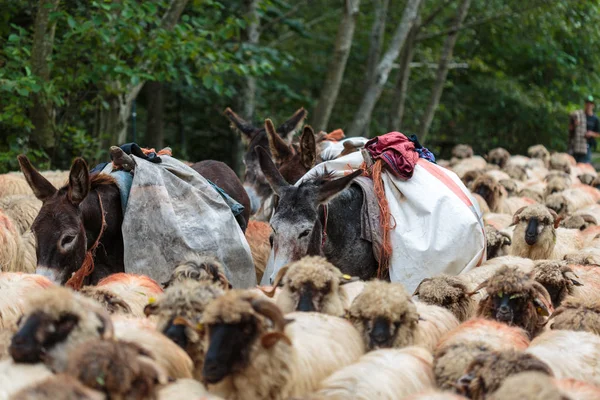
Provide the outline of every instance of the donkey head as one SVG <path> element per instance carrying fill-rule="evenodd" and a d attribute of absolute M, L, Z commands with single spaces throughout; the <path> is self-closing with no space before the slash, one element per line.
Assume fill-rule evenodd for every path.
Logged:
<path fill-rule="evenodd" d="M 314 131 L 311 126 L 306 125 L 300 138 L 299 146 L 293 145 L 288 145 L 277 133 L 271 120 L 267 119 L 265 122 L 265 128 L 269 142 L 269 145 L 272 157 L 278 167 L 279 171 L 285 180 L 290 184 L 294 184 L 307 172 L 314 166 L 316 159 L 316 144 Z"/>
<path fill-rule="evenodd" d="M 269 150 L 269 141 L 264 127 L 258 128 L 243 119 L 229 108 L 227 108 L 224 113 L 231 122 L 233 128 L 240 132 L 247 145 L 246 151 L 243 159 L 246 169 L 244 181 L 244 187 L 247 192 L 251 202 L 251 213 L 256 214 L 264 203 L 271 195 L 272 191 L 260 168 L 257 155 L 255 149 L 259 146 Z M 289 144 L 295 131 L 300 127 L 307 114 L 305 108 L 300 108 L 285 122 L 276 129 L 277 136 Z"/>
<path fill-rule="evenodd" d="M 59 284 L 65 284 L 71 276 L 83 263 L 87 247 L 87 239 L 80 205 L 89 193 L 90 187 L 90 178 L 87 165 L 82 158 L 76 158 L 71 167 L 68 184 L 60 189 L 56 189 L 52 184 L 35 169 L 25 155 L 19 155 L 18 159 L 22 172 L 35 195 L 43 204 L 38 215 L 34 221 L 31 228 L 37 240 L 37 246 L 36 250 L 37 262 L 36 273 L 42 275 Z"/>
<path fill-rule="evenodd" d="M 273 273 L 270 278 L 272 282 L 278 272 L 282 267 L 307 255 L 319 255 L 321 251 L 323 228 L 319 215 L 319 207 L 327 203 L 349 186 L 356 177 L 362 174 L 363 170 L 358 170 L 346 176 L 336 179 L 328 179 L 324 177 L 314 180 L 307 180 L 296 186 L 290 185 L 282 176 L 264 148 L 259 147 L 256 152 L 259 159 L 260 166 L 278 200 L 275 210 L 270 222 L 273 231 L 271 240 L 274 256 L 274 266 Z"/>

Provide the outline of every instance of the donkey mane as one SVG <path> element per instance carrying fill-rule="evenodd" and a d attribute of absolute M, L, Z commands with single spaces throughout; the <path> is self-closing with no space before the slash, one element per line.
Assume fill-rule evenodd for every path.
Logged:
<path fill-rule="evenodd" d="M 100 172 L 98 172 L 90 175 L 90 184 L 91 188 L 89 189 L 93 189 L 106 185 L 116 185 L 117 183 L 115 179 L 115 178 L 108 174 Z"/>

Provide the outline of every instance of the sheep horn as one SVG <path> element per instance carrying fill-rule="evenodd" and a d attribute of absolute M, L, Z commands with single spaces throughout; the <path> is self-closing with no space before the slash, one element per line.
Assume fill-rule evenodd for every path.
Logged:
<path fill-rule="evenodd" d="M 232 284 L 231 284 L 223 273 L 219 272 L 218 274 L 218 278 L 219 282 L 221 282 L 225 289 L 231 289 L 233 288 Z"/>
<path fill-rule="evenodd" d="M 485 288 L 488 284 L 488 280 L 486 280 L 482 282 L 476 288 L 476 289 L 471 292 L 468 292 L 467 295 L 470 296 L 474 295 L 481 290 Z"/>
<path fill-rule="evenodd" d="M 285 326 L 294 321 L 285 318 L 279 307 L 269 300 L 257 298 L 252 300 L 251 301 L 251 306 L 257 313 L 261 314 L 271 320 L 277 330 L 283 332 Z"/>
<path fill-rule="evenodd" d="M 290 267 L 286 266 L 280 269 L 277 274 L 275 278 L 275 280 L 272 286 L 272 290 L 271 291 L 267 291 L 259 287 L 259 289 L 268 297 L 272 299 L 274 295 L 279 284 L 287 272 L 289 268 Z"/>
<path fill-rule="evenodd" d="M 549 208 L 547 208 L 551 215 L 553 216 L 554 220 L 554 227 L 555 229 L 558 228 L 561 220 L 558 215 L 555 211 Z"/>
<path fill-rule="evenodd" d="M 594 225 L 597 225 L 597 220 L 592 216 L 588 214 L 583 214 L 581 215 L 580 215 L 585 222 L 590 223 Z"/>
<path fill-rule="evenodd" d="M 419 284 L 412 295 L 412 296 L 416 296 L 419 295 L 419 290 L 421 286 L 424 282 L 431 281 L 431 278 L 424 278 Z"/>
<path fill-rule="evenodd" d="M 568 271 L 563 272 L 563 276 L 567 279 L 568 279 L 576 286 L 583 286 L 583 284 L 575 278 L 579 278 L 578 277 L 574 272 L 569 269 Z"/>
<path fill-rule="evenodd" d="M 513 220 L 511 226 L 514 225 L 515 225 L 519 222 L 519 218 L 518 218 L 520 214 L 527 206 L 524 206 L 517 210 L 513 216 Z"/>

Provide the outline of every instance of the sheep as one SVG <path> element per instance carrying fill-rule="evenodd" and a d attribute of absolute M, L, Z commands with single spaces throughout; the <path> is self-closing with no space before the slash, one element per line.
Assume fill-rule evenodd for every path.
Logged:
<path fill-rule="evenodd" d="M 65 373 L 74 377 L 88 387 L 107 394 L 110 398 L 145 399 L 156 399 L 157 384 L 167 384 L 167 375 L 154 361 L 151 354 L 136 344 L 120 341 L 94 339 L 83 343 L 74 350 L 69 360 Z"/>
<path fill-rule="evenodd" d="M 506 192 L 509 197 L 513 197 L 517 195 L 517 194 L 520 190 L 522 186 L 518 184 L 515 180 L 511 179 L 502 179 L 497 182 L 502 186 L 503 186 Z"/>
<path fill-rule="evenodd" d="M 527 371 L 515 374 L 506 378 L 495 392 L 489 396 L 489 400 L 511 400 L 515 399 L 528 400 L 570 400 L 557 390 L 552 379 L 547 373 L 538 371 Z"/>
<path fill-rule="evenodd" d="M 208 383 L 209 391 L 227 399 L 284 399 L 290 396 L 303 396 L 315 390 L 321 381 L 335 371 L 357 360 L 365 352 L 359 333 L 344 319 L 314 312 L 289 313 L 286 318 L 275 304 L 250 291 L 235 289 L 227 292 L 209 304 L 203 315 L 203 320 L 207 349 L 203 372 L 203 381 Z"/>
<path fill-rule="evenodd" d="M 64 287 L 55 286 L 39 292 L 32 293 L 27 300 L 24 313 L 16 333 L 13 337 L 9 349 L 10 354 L 16 362 L 33 363 L 42 361 L 54 371 L 58 373 L 63 372 L 66 367 L 69 355 L 77 345 L 91 338 L 110 338 L 113 334 L 113 327 L 107 313 L 94 301 Z"/>
<path fill-rule="evenodd" d="M 346 294 L 342 289 L 341 284 L 352 279 L 347 275 L 342 275 L 341 271 L 323 257 L 319 256 L 307 256 L 282 268 L 278 273 L 272 287 L 278 287 L 281 282 L 282 288 L 276 302 L 282 312 L 287 313 L 295 311 L 313 311 L 343 317 L 345 313 L 345 306 L 348 304 Z M 271 291 L 265 293 L 270 297 L 275 293 Z"/>
<path fill-rule="evenodd" d="M 116 273 L 108 276 L 100 281 L 97 286 L 86 286 L 81 289 L 80 293 L 97 301 L 111 314 L 117 313 L 130 314 L 137 317 L 145 317 L 144 308 L 148 303 L 149 299 L 160 295 L 163 291 L 157 282 L 146 276 L 133 274 L 120 273 Z"/>
<path fill-rule="evenodd" d="M 485 228 L 485 232 L 487 245 L 486 247 L 487 251 L 487 260 L 501 256 L 508 255 L 509 250 L 508 248 L 511 244 L 511 239 L 509 235 L 505 233 L 501 232 L 492 226 L 486 224 Z"/>
<path fill-rule="evenodd" d="M 547 180 L 547 184 L 544 193 L 545 198 L 547 198 L 553 194 L 562 192 L 566 190 L 570 187 L 570 182 L 562 178 L 554 177 L 554 178 Z"/>
<path fill-rule="evenodd" d="M 513 222 L 516 226 L 513 235 L 511 249 L 511 254 L 517 256 L 528 258 L 535 260 L 546 259 L 562 259 L 564 255 L 582 248 L 583 243 L 577 231 L 562 228 L 558 228 L 559 220 L 557 214 L 552 210 L 540 204 L 533 204 L 519 210 L 514 214 Z"/>
<path fill-rule="evenodd" d="M 582 285 L 577 285 L 573 288 L 573 292 L 572 296 L 582 299 L 594 299 L 600 302 L 600 270 L 597 266 L 577 265 L 570 264 L 568 268 L 571 268 L 577 279 Z"/>
<path fill-rule="evenodd" d="M 31 226 L 38 214 L 42 204 L 42 202 L 32 195 L 28 196 L 24 195 L 16 195 L 12 196 L 7 196 L 0 198 L 0 210 L 7 216 L 12 219 L 17 227 L 20 234 L 25 233 Z"/>
<path fill-rule="evenodd" d="M 467 171 L 461 178 L 461 180 L 466 187 L 470 189 L 472 188 L 472 183 L 478 178 L 484 174 L 485 173 L 481 170 L 470 170 L 472 171 Z"/>
<path fill-rule="evenodd" d="M 572 298 L 567 298 L 561 305 L 552 315 L 549 320 L 547 325 L 549 329 L 556 330 L 587 331 L 600 336 L 600 304 L 595 300 Z"/>
<path fill-rule="evenodd" d="M 485 175 L 487 175 L 499 182 L 503 180 L 510 180 L 511 176 L 507 173 L 502 170 L 498 169 L 495 169 L 497 167 L 494 165 L 488 165 L 488 167 L 493 167 L 494 169 L 490 169 L 486 170 Z"/>
<path fill-rule="evenodd" d="M 499 213 L 504 213 L 513 215 L 515 211 L 524 206 L 527 206 L 533 202 L 529 199 L 515 197 L 507 198 L 507 193 L 503 186 L 498 183 L 496 179 L 487 174 L 485 174 L 476 179 L 473 183 L 472 188 L 473 192 L 483 197 L 492 212 Z"/>
<path fill-rule="evenodd" d="M 489 151 L 486 157 L 487 161 L 491 164 L 497 165 L 501 168 L 504 168 L 509 160 L 510 154 L 506 149 L 499 147 Z"/>
<path fill-rule="evenodd" d="M 35 271 L 37 264 L 37 260 L 36 249 L 37 245 L 35 236 L 31 230 L 27 230 L 21 237 L 21 264 L 19 270 L 22 272 L 33 274 Z"/>
<path fill-rule="evenodd" d="M 563 259 L 569 264 L 586 265 L 600 266 L 600 248 L 594 247 L 590 248 L 583 248 L 583 249 L 573 253 L 566 254 Z"/>
<path fill-rule="evenodd" d="M 511 178 L 518 181 L 523 181 L 527 180 L 528 176 L 527 177 L 527 172 L 524 166 L 516 165 L 512 165 L 508 164 L 504 169 L 504 173 L 505 171 L 510 177 Z"/>
<path fill-rule="evenodd" d="M 169 377 L 174 379 L 189 378 L 193 377 L 193 362 L 189 356 L 176 344 L 156 329 L 155 325 L 147 319 L 136 318 L 123 315 L 114 315 L 112 319 L 114 330 L 114 338 L 123 341 L 135 343 L 151 354 L 157 365 L 161 367 Z"/>
<path fill-rule="evenodd" d="M 265 271 L 271 250 L 270 239 L 272 232 L 270 225 L 266 222 L 261 221 L 249 220 L 245 235 L 251 250 L 252 257 L 254 261 L 257 281 L 260 282 Z"/>
<path fill-rule="evenodd" d="M 431 278 L 426 278 L 420 282 L 413 295 L 418 297 L 418 301 L 428 304 L 446 308 L 452 312 L 457 319 L 461 322 L 465 321 L 475 314 L 476 304 L 472 297 L 468 295 L 469 290 L 463 281 L 458 276 L 442 275 L 438 275 Z"/>
<path fill-rule="evenodd" d="M 450 311 L 438 306 L 412 302 L 409 295 L 401 284 L 381 281 L 371 281 L 366 284 L 364 289 L 353 301 L 348 311 L 348 318 L 361 334 L 365 345 L 369 350 L 381 348 L 398 348 L 415 345 L 424 347 L 432 351 L 443 334 L 459 325 L 457 318 Z"/>
<path fill-rule="evenodd" d="M 547 166 L 549 165 L 550 158 L 550 154 L 546 147 L 542 145 L 533 145 L 535 146 L 530 146 L 527 151 L 528 156 L 534 159 L 539 159 L 543 161 L 546 167 Z"/>
<path fill-rule="evenodd" d="M 595 180 L 597 177 L 598 176 L 593 174 L 587 173 L 583 173 L 585 174 L 581 174 L 577 177 L 581 183 L 592 187 Z"/>
<path fill-rule="evenodd" d="M 544 199 L 543 194 L 538 192 L 533 188 L 527 187 L 520 190 L 517 195 L 518 197 L 527 198 L 532 200 L 537 203 L 543 203 Z"/>
<path fill-rule="evenodd" d="M 574 215 L 566 218 L 560 221 L 560 227 L 568 229 L 576 229 L 582 231 L 586 229 L 591 226 L 597 226 L 597 220 L 593 216 L 589 215 Z"/>
<path fill-rule="evenodd" d="M 530 337 L 534 337 L 541 329 L 552 310 L 552 306 L 550 296 L 545 288 L 540 284 L 531 278 L 533 274 L 526 274 L 516 268 L 506 266 L 501 268 L 489 279 L 480 284 L 474 291 L 475 292 L 485 288 L 488 296 L 480 302 L 477 312 L 478 316 L 492 319 L 512 325 L 520 326 L 528 332 Z"/>
<path fill-rule="evenodd" d="M 211 301 L 225 293 L 222 287 L 210 282 L 183 281 L 168 287 L 163 296 L 156 299 L 146 306 L 144 311 L 148 316 L 153 315 L 157 317 L 156 329 L 164 334 L 183 349 L 192 359 L 194 366 L 194 375 L 197 379 L 201 379 L 202 368 L 204 363 L 204 350 L 203 335 L 201 335 L 201 321 L 204 310 Z"/>
<path fill-rule="evenodd" d="M 51 371 L 43 364 L 26 364 L 16 363 L 10 359 L 7 359 L 0 361 L 0 399 L 6 399 L 23 388 L 43 380 L 53 375 Z"/>
<path fill-rule="evenodd" d="M 225 270 L 223 266 L 216 257 L 207 255 L 192 255 L 187 258 L 173 270 L 170 277 L 167 281 L 162 283 L 163 287 L 166 288 L 176 282 L 189 279 L 200 281 L 211 281 L 223 287 L 223 289 L 230 289 L 232 286 L 225 276 Z"/>
<path fill-rule="evenodd" d="M 567 216 L 585 207 L 597 203 L 593 196 L 578 188 L 570 188 L 557 193 L 552 194 L 546 197 L 545 204 L 547 207 L 553 210 L 560 216 Z"/>
<path fill-rule="evenodd" d="M 50 280 L 42 276 L 15 272 L 8 272 L 4 273 L 0 273 L 0 329 L 15 327 L 24 312 L 28 298 L 40 290 L 49 288 L 55 286 Z"/>
<path fill-rule="evenodd" d="M 9 174 L 0 174 L 0 198 L 12 195 L 32 195 L 33 193 L 31 189 L 22 174 Z"/>
<path fill-rule="evenodd" d="M 474 154 L 473 150 L 471 146 L 466 144 L 458 144 L 452 148 L 452 156 L 458 159 L 464 159 L 472 157 Z"/>
<path fill-rule="evenodd" d="M 600 387 L 587 382 L 584 382 L 573 379 L 554 379 L 553 383 L 562 395 L 567 397 L 563 400 L 571 399 L 576 400 L 596 400 L 600 398 Z"/>
<path fill-rule="evenodd" d="M 495 321 L 478 318 L 474 318 L 462 324 L 442 337 L 434 354 L 434 373 L 437 385 L 444 390 L 449 390 L 454 388 L 457 381 L 463 375 L 466 368 L 478 355 L 492 351 L 509 350 L 525 350 L 529 344 L 527 333 L 521 328 L 509 326 Z"/>
<path fill-rule="evenodd" d="M 164 386 L 159 389 L 158 396 L 158 400 L 187 399 L 210 400 L 222 400 L 221 398 L 207 392 L 206 388 L 199 382 L 193 379 L 179 379 L 174 382 Z"/>
<path fill-rule="evenodd" d="M 600 385 L 600 364 L 598 360 L 600 356 L 600 337 L 592 333 L 579 331 L 557 330 L 549 330 L 540 335 L 532 341 L 530 345 L 525 351 L 535 356 L 547 364 L 553 372 L 554 376 L 559 379 L 570 378 L 579 380 L 591 383 L 595 385 Z"/>
<path fill-rule="evenodd" d="M 507 350 L 503 351 L 497 351 L 480 354 L 472 361 L 465 371 L 465 373 L 457 382 L 459 392 L 473 400 L 482 400 L 492 393 L 499 389 L 505 379 L 511 376 L 527 371 L 535 371 L 546 375 L 552 378 L 552 372 L 548 365 L 531 354 L 512 350 Z"/>
<path fill-rule="evenodd" d="M 534 267 L 534 273 L 533 278 L 542 285 L 546 289 L 550 296 L 552 304 L 555 309 L 560 306 L 562 302 L 566 297 L 574 294 L 576 286 L 582 286 L 582 284 L 578 279 L 577 275 L 573 271 L 564 261 L 539 261 Z"/>
<path fill-rule="evenodd" d="M 103 400 L 106 398 L 103 393 L 90 389 L 69 375 L 59 374 L 48 378 L 34 385 L 23 388 L 18 392 L 11 396 L 10 400 L 52 400 L 56 399 L 67 400 Z M 133 396 L 132 399 L 138 399 Z"/>
<path fill-rule="evenodd" d="M 528 157 L 523 155 L 513 155 L 511 156 L 510 156 L 506 166 L 516 166 L 525 167 L 531 160 L 532 159 Z"/>
<path fill-rule="evenodd" d="M 549 168 L 552 170 L 556 170 L 564 172 L 570 175 L 571 171 L 571 167 L 575 166 L 574 160 L 568 154 L 564 153 L 555 153 L 551 155 L 549 162 Z"/>
<path fill-rule="evenodd" d="M 455 172 L 458 177 L 461 178 L 468 172 L 474 170 L 482 170 L 486 167 L 487 163 L 484 158 L 478 156 L 474 156 L 461 160 L 455 164 L 451 168 L 454 173 Z"/>
<path fill-rule="evenodd" d="M 395 400 L 435 387 L 432 369 L 432 355 L 422 347 L 412 346 L 401 349 L 382 349 L 370 352 L 366 354 L 353 364 L 337 371 L 322 382 L 319 389 L 315 394 L 315 398 L 323 400 L 328 399 L 358 399 L 362 400 L 381 399 Z"/>
<path fill-rule="evenodd" d="M 13 220 L 0 211 L 0 272 L 20 271 L 21 247 L 21 239 L 18 227 L 14 224 Z"/>
<path fill-rule="evenodd" d="M 596 222 L 600 221 L 600 204 L 593 204 L 588 206 L 587 206 L 580 209 L 571 214 L 573 215 L 571 216 L 587 216 L 591 221 L 591 217 Z M 590 226 L 594 224 L 592 223 L 591 222 Z"/>

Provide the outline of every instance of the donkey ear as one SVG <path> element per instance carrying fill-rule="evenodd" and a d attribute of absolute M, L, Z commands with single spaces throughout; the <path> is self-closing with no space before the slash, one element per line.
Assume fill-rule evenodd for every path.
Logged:
<path fill-rule="evenodd" d="M 300 140 L 301 156 L 301 160 L 303 165 L 308 169 L 313 168 L 316 158 L 316 142 L 314 132 L 311 126 L 305 126 L 303 133 Z"/>
<path fill-rule="evenodd" d="M 258 145 L 255 150 L 258 156 L 261 169 L 273 191 L 279 195 L 281 191 L 281 189 L 289 185 L 282 176 L 273 162 L 271 158 L 265 149 Z"/>
<path fill-rule="evenodd" d="M 31 188 L 35 196 L 42 202 L 49 198 L 57 192 L 57 189 L 44 177 L 33 167 L 31 163 L 25 155 L 22 154 L 17 157 L 21 169 L 27 182 Z"/>
<path fill-rule="evenodd" d="M 307 115 L 307 111 L 303 108 L 301 108 L 295 112 L 294 115 L 277 128 L 277 132 L 286 142 L 290 143 L 293 135 L 295 131 L 299 129 Z"/>
<path fill-rule="evenodd" d="M 241 132 L 242 136 L 248 139 L 248 140 L 252 140 L 258 131 L 252 124 L 246 121 L 239 116 L 228 107 L 224 112 L 225 116 L 230 120 L 232 128 L 233 128 Z"/>
<path fill-rule="evenodd" d="M 90 189 L 90 178 L 87 165 L 82 158 L 76 158 L 71 167 L 69 178 L 67 197 L 74 205 L 78 206 L 85 198 L 88 194 Z"/>
<path fill-rule="evenodd" d="M 321 185 L 319 189 L 318 198 L 318 202 L 322 204 L 329 202 L 331 200 L 350 185 L 355 178 L 359 176 L 364 172 L 362 169 L 359 169 L 348 175 L 334 180 L 328 181 Z"/>
<path fill-rule="evenodd" d="M 275 128 L 271 120 L 267 119 L 265 122 L 265 129 L 267 133 L 267 137 L 269 142 L 269 146 L 273 158 L 276 163 L 281 163 L 289 159 L 293 154 L 288 145 L 276 132 Z"/>

